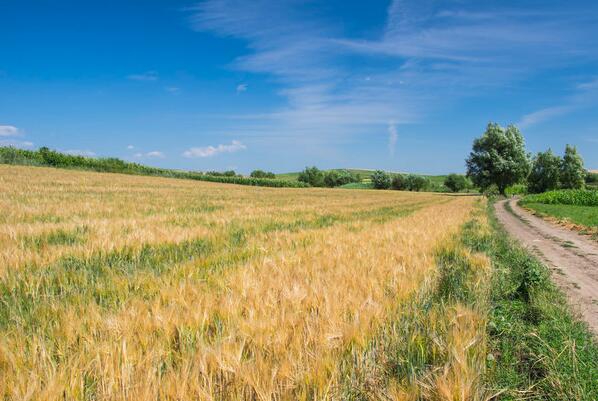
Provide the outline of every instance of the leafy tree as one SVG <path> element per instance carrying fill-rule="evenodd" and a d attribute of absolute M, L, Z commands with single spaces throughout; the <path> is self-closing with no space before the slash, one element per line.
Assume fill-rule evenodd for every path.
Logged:
<path fill-rule="evenodd" d="M 528 177 L 528 191 L 532 193 L 540 193 L 559 188 L 559 180 L 561 164 L 561 158 L 552 153 L 551 149 L 549 149 L 545 152 L 539 152 L 534 158 L 532 162 L 532 168 L 529 176 Z"/>
<path fill-rule="evenodd" d="M 324 182 L 325 186 L 330 187 L 335 187 L 340 185 L 340 174 L 335 170 L 330 170 L 324 174 Z"/>
<path fill-rule="evenodd" d="M 391 180 L 389 175 L 385 172 L 381 170 L 376 170 L 371 176 L 371 180 L 374 188 L 377 189 L 387 189 L 389 188 L 391 184 Z"/>
<path fill-rule="evenodd" d="M 472 179 L 473 183 L 484 191 L 494 183 L 501 194 L 505 195 L 505 190 L 508 186 L 519 182 L 525 179 L 529 173 L 530 165 L 528 154 L 526 153 L 524 139 L 521 133 L 515 126 L 511 125 L 505 129 L 494 123 L 489 123 L 485 132 L 481 137 L 474 140 L 472 151 L 466 161 L 467 169 L 467 176 Z"/>
<path fill-rule="evenodd" d="M 418 192 L 427 188 L 430 186 L 430 180 L 425 177 L 413 174 L 409 174 L 406 178 L 406 188 L 411 191 L 418 191 Z"/>
<path fill-rule="evenodd" d="M 360 182 L 361 178 L 359 174 L 356 174 L 351 172 L 347 170 L 339 170 L 338 173 L 338 179 L 337 186 L 353 183 Z"/>
<path fill-rule="evenodd" d="M 395 190 L 403 190 L 407 189 L 405 176 L 401 174 L 397 174 L 392 177 L 391 184 L 391 188 Z"/>
<path fill-rule="evenodd" d="M 586 171 L 585 171 L 582 157 L 578 154 L 575 146 L 566 145 L 565 153 L 561 164 L 560 173 L 560 177 L 561 187 L 567 189 L 579 189 L 584 188 Z"/>
<path fill-rule="evenodd" d="M 276 177 L 274 173 L 265 171 L 258 169 L 256 170 L 254 170 L 250 173 L 250 177 L 256 178 L 260 178 L 275 179 Z"/>
<path fill-rule="evenodd" d="M 455 193 L 463 190 L 469 188 L 469 183 L 467 178 L 463 175 L 453 173 L 447 176 L 444 181 L 444 185 L 451 191 Z"/>
<path fill-rule="evenodd" d="M 312 167 L 307 167 L 300 173 L 298 177 L 298 181 L 303 182 L 315 187 L 320 187 L 324 186 L 324 173 L 316 167 L 314 166 Z"/>

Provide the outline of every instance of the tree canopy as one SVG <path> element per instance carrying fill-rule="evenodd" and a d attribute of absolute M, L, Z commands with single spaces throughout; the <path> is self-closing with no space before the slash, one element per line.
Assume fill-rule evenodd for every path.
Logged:
<path fill-rule="evenodd" d="M 467 168 L 467 176 L 471 178 L 474 184 L 484 190 L 495 184 L 501 194 L 505 194 L 505 189 L 510 185 L 521 182 L 528 176 L 530 169 L 530 161 L 525 149 L 525 143 L 522 135 L 516 127 L 510 124 L 506 129 L 495 123 L 489 123 L 482 137 L 474 139 L 472 151 L 466 162 Z"/>

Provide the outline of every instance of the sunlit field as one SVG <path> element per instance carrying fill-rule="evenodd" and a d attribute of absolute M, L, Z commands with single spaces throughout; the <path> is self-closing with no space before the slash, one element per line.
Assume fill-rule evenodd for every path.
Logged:
<path fill-rule="evenodd" d="M 0 400 L 336 400 L 485 399 L 480 377 L 486 363 L 484 302 L 470 303 L 444 295 L 447 275 L 442 273 L 442 264 L 464 259 L 477 268 L 462 291 L 483 291 L 489 260 L 462 248 L 454 239 L 464 224 L 476 218 L 482 230 L 487 224 L 476 197 L 390 191 L 266 188 L 181 180 L 28 167 L 0 166 Z"/>

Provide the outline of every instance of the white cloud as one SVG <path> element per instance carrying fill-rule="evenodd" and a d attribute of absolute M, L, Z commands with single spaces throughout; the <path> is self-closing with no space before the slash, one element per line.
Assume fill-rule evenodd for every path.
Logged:
<path fill-rule="evenodd" d="M 7 146 L 19 148 L 30 148 L 34 146 L 33 142 L 27 141 L 20 141 L 12 139 L 0 139 L 0 146 Z"/>
<path fill-rule="evenodd" d="M 189 158 L 198 158 L 211 157 L 223 153 L 232 153 L 246 149 L 246 146 L 237 140 L 233 140 L 230 144 L 220 144 L 216 147 L 212 146 L 202 147 L 194 147 L 187 150 L 182 155 Z"/>
<path fill-rule="evenodd" d="M 135 148 L 133 145 L 128 145 L 127 148 L 129 150 L 131 150 Z"/>
<path fill-rule="evenodd" d="M 394 121 L 390 121 L 388 127 L 388 131 L 389 135 L 388 140 L 388 145 L 389 151 L 391 156 L 394 156 L 395 152 L 396 144 L 398 139 L 398 135 L 397 131 L 396 124 Z"/>
<path fill-rule="evenodd" d="M 237 93 L 241 93 L 247 91 L 248 87 L 248 85 L 244 83 L 237 85 L 236 90 Z"/>
<path fill-rule="evenodd" d="M 551 119 L 555 117 L 563 115 L 567 113 L 572 110 L 572 106 L 556 106 L 554 107 L 550 107 L 538 110 L 534 112 L 524 115 L 521 119 L 516 125 L 520 128 L 524 129 Z"/>
<path fill-rule="evenodd" d="M 525 128 L 548 121 L 557 117 L 563 116 L 589 107 L 594 107 L 598 102 L 598 78 L 591 81 L 581 83 L 576 86 L 576 91 L 571 95 L 562 99 L 561 105 L 544 108 L 525 115 L 521 119 L 517 124 L 521 128 Z"/>
<path fill-rule="evenodd" d="M 158 73 L 155 71 L 149 71 L 139 74 L 132 74 L 128 76 L 127 75 L 127 79 L 137 81 L 156 81 L 160 78 L 159 77 Z"/>
<path fill-rule="evenodd" d="M 153 158 L 163 158 L 165 157 L 164 153 L 163 153 L 159 151 L 150 151 L 145 154 L 146 157 Z"/>
<path fill-rule="evenodd" d="M 170 93 L 175 94 L 179 93 L 181 88 L 173 86 L 168 86 L 170 87 L 165 87 L 165 90 Z"/>
<path fill-rule="evenodd" d="M 18 136 L 22 135 L 22 134 L 18 128 L 14 126 L 10 125 L 0 125 L 0 137 Z"/>
<path fill-rule="evenodd" d="M 163 152 L 159 151 L 149 151 L 151 152 L 143 153 L 139 152 L 134 154 L 133 156 L 136 158 L 165 158 L 165 154 Z"/>
<path fill-rule="evenodd" d="M 578 89 L 583 90 L 591 90 L 598 89 L 598 78 L 595 78 L 594 80 L 582 83 L 577 86 Z"/>
<path fill-rule="evenodd" d="M 72 155 L 83 156 L 87 157 L 91 157 L 96 156 L 96 153 L 92 151 L 88 150 L 71 149 L 69 150 L 65 150 L 64 153 Z"/>

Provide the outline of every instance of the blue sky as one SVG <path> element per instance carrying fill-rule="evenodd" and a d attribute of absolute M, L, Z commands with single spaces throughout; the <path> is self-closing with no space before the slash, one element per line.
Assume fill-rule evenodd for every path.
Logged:
<path fill-rule="evenodd" d="M 118 157 L 150 165 L 197 170 L 233 168 L 246 173 L 257 167 L 279 172 L 300 170 L 303 166 L 373 168 L 426 173 L 461 172 L 473 138 L 480 135 L 489 121 L 518 124 L 532 153 L 550 147 L 560 153 L 568 142 L 576 145 L 590 168 L 598 168 L 598 5 L 595 1 L 429 0 L 363 1 L 209 0 L 205 1 L 163 0 L 96 1 L 0 0 L 0 144 L 32 148 L 45 146 L 74 153 Z"/>

